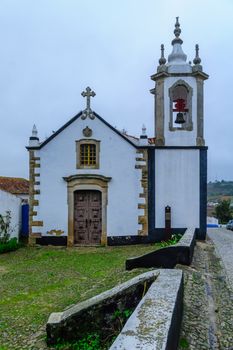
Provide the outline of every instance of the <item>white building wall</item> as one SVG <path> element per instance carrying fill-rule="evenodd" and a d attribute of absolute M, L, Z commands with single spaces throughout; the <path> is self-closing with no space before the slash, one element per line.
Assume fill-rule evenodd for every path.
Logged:
<path fill-rule="evenodd" d="M 171 228 L 199 227 L 200 186 L 199 165 L 199 149 L 156 149 L 155 152 L 155 224 L 156 228 L 165 228 L 165 216 L 164 212 L 167 205 L 171 206 Z"/>
<path fill-rule="evenodd" d="M 24 203 L 28 203 L 29 201 L 29 194 L 17 194 L 16 197 L 20 198 Z"/>
<path fill-rule="evenodd" d="M 88 119 L 84 120 L 79 118 L 66 128 L 58 135 L 40 150 L 36 152 L 36 156 L 40 156 L 40 168 L 38 168 L 40 175 L 40 187 L 40 195 L 35 197 L 39 200 L 38 215 L 32 220 L 43 220 L 44 225 L 40 230 L 44 236 L 51 229 L 63 230 L 66 236 L 68 229 L 68 214 L 67 191 L 67 184 L 63 178 L 64 177 L 77 174 L 98 174 L 112 178 L 108 185 L 107 227 L 107 232 L 108 236 L 121 235 L 136 235 L 140 225 L 138 225 L 138 207 L 141 170 L 135 169 L 136 149 L 97 118 L 93 120 Z M 92 138 L 100 141 L 100 169 L 76 169 L 76 145 L 75 141 L 84 138 L 82 131 L 87 126 L 93 130 Z"/>
<path fill-rule="evenodd" d="M 182 75 L 181 79 L 191 86 L 193 90 L 192 103 L 192 112 L 193 130 L 191 131 L 181 130 L 169 131 L 170 111 L 170 103 L 169 88 L 177 81 L 177 77 L 169 77 L 164 80 L 164 124 L 165 122 L 164 129 L 165 145 L 168 146 L 196 146 L 197 126 L 197 96 L 196 79 L 193 77 L 183 77 Z"/>
<path fill-rule="evenodd" d="M 10 211 L 11 215 L 10 232 L 10 236 L 11 238 L 16 237 L 18 238 L 21 225 L 21 199 L 14 195 L 10 193 L 0 190 L 0 214 L 5 216 L 6 212 L 6 211 Z"/>

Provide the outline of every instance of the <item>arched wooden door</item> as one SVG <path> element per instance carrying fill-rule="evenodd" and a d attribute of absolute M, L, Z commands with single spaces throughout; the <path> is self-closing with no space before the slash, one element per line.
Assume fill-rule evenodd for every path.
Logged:
<path fill-rule="evenodd" d="M 92 245 L 101 244 L 102 216 L 102 203 L 101 192 L 96 190 L 79 190 L 74 192 L 74 244 Z"/>

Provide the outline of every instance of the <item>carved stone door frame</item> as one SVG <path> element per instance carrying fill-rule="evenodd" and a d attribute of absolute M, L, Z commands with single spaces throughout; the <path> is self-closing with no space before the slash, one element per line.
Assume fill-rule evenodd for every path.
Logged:
<path fill-rule="evenodd" d="M 74 192 L 78 190 L 96 190 L 101 192 L 102 196 L 102 227 L 101 240 L 101 244 L 107 244 L 107 214 L 108 192 L 108 183 L 111 179 L 111 177 L 106 177 L 101 175 L 83 174 L 83 175 L 80 174 L 62 178 L 67 182 L 68 212 L 68 233 L 67 246 L 74 246 Z"/>

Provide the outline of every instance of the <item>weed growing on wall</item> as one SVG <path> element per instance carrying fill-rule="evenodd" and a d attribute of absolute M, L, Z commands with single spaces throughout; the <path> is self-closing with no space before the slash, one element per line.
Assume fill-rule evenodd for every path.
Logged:
<path fill-rule="evenodd" d="M 56 350 L 99 350 L 103 349 L 101 345 L 100 337 L 99 335 L 95 333 L 92 333 L 85 336 L 79 340 L 71 343 L 65 343 L 57 344 L 55 347 Z"/>
<path fill-rule="evenodd" d="M 114 325 L 113 330 L 113 334 L 118 333 L 120 332 L 128 318 L 129 318 L 133 311 L 132 309 L 126 309 L 121 311 L 118 309 L 113 313 L 112 318 L 112 324 Z"/>
<path fill-rule="evenodd" d="M 121 331 L 128 318 L 132 315 L 133 309 L 126 309 L 122 310 L 116 309 L 112 315 L 111 320 L 110 327 L 104 330 L 108 332 L 108 336 L 104 338 L 102 334 L 98 333 L 90 333 L 85 335 L 80 339 L 76 341 L 72 342 L 63 342 L 58 341 L 58 344 L 54 345 L 56 350 L 108 350 L 111 345 Z"/>
<path fill-rule="evenodd" d="M 174 245 L 178 243 L 182 236 L 182 234 L 174 234 L 170 237 L 172 238 L 166 241 L 163 241 L 160 243 L 159 244 L 161 248 L 168 247 L 166 246 Z"/>

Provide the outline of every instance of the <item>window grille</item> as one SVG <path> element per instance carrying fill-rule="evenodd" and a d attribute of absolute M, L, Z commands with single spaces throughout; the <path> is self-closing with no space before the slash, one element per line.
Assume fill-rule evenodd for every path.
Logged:
<path fill-rule="evenodd" d="M 89 166 L 96 165 L 96 145 L 94 144 L 80 144 L 80 165 L 85 166 Z"/>

